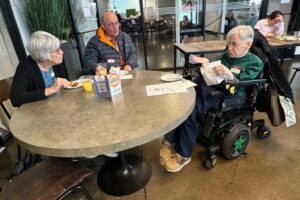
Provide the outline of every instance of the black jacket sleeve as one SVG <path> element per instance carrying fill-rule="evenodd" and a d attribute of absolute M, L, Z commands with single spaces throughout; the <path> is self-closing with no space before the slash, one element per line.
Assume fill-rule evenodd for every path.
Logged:
<path fill-rule="evenodd" d="M 11 90 L 10 99 L 12 103 L 12 105 L 17 107 L 22 105 L 22 104 L 31 102 L 43 99 L 46 97 L 45 94 L 45 84 L 43 87 L 42 84 L 38 83 L 37 79 L 32 77 L 36 74 L 31 74 L 29 69 L 22 64 L 24 63 L 20 63 L 17 68 L 12 85 Z"/>

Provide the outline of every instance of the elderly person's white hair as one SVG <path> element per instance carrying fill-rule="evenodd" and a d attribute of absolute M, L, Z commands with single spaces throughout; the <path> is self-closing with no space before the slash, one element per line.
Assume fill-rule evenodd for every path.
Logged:
<path fill-rule="evenodd" d="M 29 41 L 27 45 L 27 49 L 29 53 L 29 55 L 31 55 L 33 59 L 39 62 L 41 61 L 45 61 L 50 59 L 50 52 L 60 48 L 60 42 L 58 38 L 47 32 L 43 31 L 35 31 L 31 36 Z"/>
<path fill-rule="evenodd" d="M 250 26 L 244 25 L 240 25 L 238 26 L 237 26 L 231 29 L 228 33 L 226 37 L 227 41 L 229 41 L 230 37 L 234 35 L 238 35 L 239 36 L 241 40 L 251 42 L 252 44 L 254 37 L 254 31 L 252 27 Z"/>

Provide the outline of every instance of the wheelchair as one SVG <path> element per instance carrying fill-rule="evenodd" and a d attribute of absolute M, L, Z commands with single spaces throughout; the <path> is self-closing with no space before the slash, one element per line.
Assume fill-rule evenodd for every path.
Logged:
<path fill-rule="evenodd" d="M 224 89 L 214 93 L 213 95 L 220 95 L 220 102 L 217 108 L 207 111 L 200 119 L 199 124 L 202 124 L 202 130 L 198 137 L 199 141 L 207 147 L 207 154 L 203 164 L 206 169 L 211 169 L 215 166 L 217 161 L 216 154 L 220 151 L 225 159 L 234 160 L 244 154 L 251 137 L 251 134 L 256 132 L 256 136 L 261 139 L 268 138 L 271 134 L 271 130 L 265 125 L 265 121 L 263 119 L 255 120 L 253 118 L 253 114 L 255 110 L 256 102 L 256 97 L 259 92 L 264 92 L 267 86 L 266 79 L 254 79 L 256 80 L 251 80 L 236 82 L 228 82 L 224 83 Z M 246 91 L 245 96 L 238 97 L 239 99 L 233 103 L 229 104 L 226 104 L 225 97 L 227 95 L 233 95 L 237 91 L 239 87 L 245 87 Z"/>

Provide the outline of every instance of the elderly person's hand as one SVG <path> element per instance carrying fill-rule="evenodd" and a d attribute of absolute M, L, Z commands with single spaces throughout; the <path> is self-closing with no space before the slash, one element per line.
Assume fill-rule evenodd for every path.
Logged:
<path fill-rule="evenodd" d="M 209 63 L 209 60 L 207 58 L 203 57 L 199 57 L 194 55 L 190 55 L 190 62 L 197 63 L 202 63 L 200 64 L 205 65 Z"/>
<path fill-rule="evenodd" d="M 232 73 L 227 67 L 222 64 L 215 66 L 214 70 L 217 76 L 220 75 L 226 76 L 224 77 L 229 80 L 233 80 L 234 79 L 234 75 Z"/>
<path fill-rule="evenodd" d="M 107 68 L 106 67 L 98 66 L 97 66 L 95 70 L 95 75 L 99 76 L 102 75 L 107 75 Z"/>
<path fill-rule="evenodd" d="M 123 70 L 130 71 L 132 71 L 133 70 L 131 66 L 129 65 L 125 65 L 123 68 Z"/>
<path fill-rule="evenodd" d="M 71 83 L 66 79 L 58 77 L 58 79 L 57 77 L 54 83 L 51 87 L 45 89 L 45 96 L 48 96 L 52 94 L 57 92 L 61 87 L 66 87 L 71 85 Z"/>

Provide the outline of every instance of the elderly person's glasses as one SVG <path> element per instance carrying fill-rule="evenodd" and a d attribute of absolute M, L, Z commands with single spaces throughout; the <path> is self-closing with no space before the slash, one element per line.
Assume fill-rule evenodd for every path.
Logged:
<path fill-rule="evenodd" d="M 106 24 L 105 25 L 111 28 L 118 27 L 121 25 L 119 24 L 121 23 L 117 22 L 112 23 L 114 22 Z"/>
<path fill-rule="evenodd" d="M 59 48 L 53 50 L 49 53 L 61 53 L 62 51 L 62 50 L 59 46 Z"/>
<path fill-rule="evenodd" d="M 227 42 L 227 46 L 230 47 L 230 46 L 236 48 L 234 47 L 238 47 L 242 44 L 239 43 L 233 42 Z"/>
<path fill-rule="evenodd" d="M 237 47 L 241 46 L 242 44 L 243 43 L 231 42 L 227 42 L 227 47 L 231 47 L 230 46 L 234 48 Z"/>

